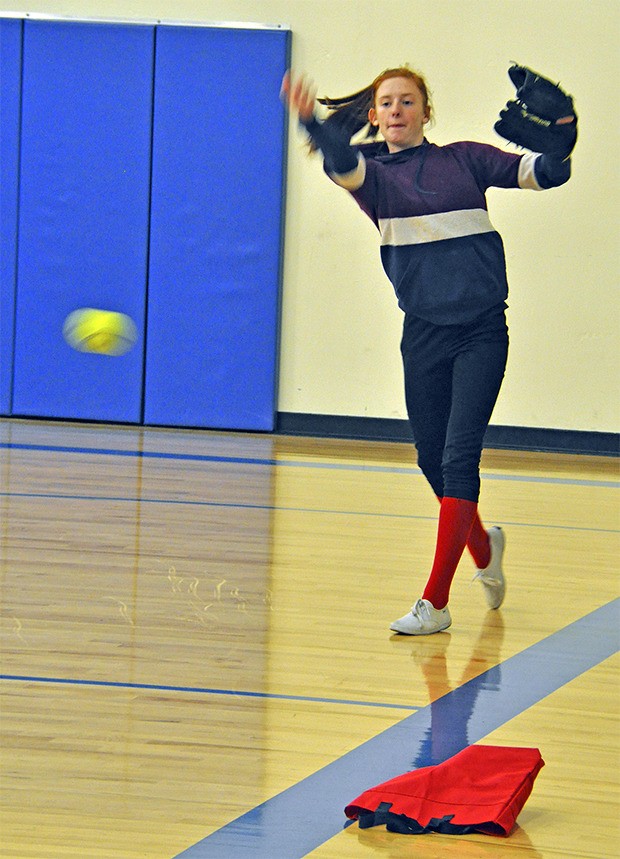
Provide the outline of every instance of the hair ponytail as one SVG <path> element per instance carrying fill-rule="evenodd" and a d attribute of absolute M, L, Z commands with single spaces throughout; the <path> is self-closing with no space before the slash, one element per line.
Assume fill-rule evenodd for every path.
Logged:
<path fill-rule="evenodd" d="M 318 99 L 319 103 L 325 106 L 330 113 L 325 122 L 339 130 L 350 139 L 367 126 L 365 138 L 374 138 L 378 130 L 369 124 L 368 112 L 373 105 L 374 97 L 374 90 L 372 84 L 367 87 L 351 95 L 335 99 L 326 97 Z"/>

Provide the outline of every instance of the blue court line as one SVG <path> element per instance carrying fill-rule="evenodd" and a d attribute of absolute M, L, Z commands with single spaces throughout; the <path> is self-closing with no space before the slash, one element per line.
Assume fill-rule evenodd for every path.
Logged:
<path fill-rule="evenodd" d="M 172 452 L 162 452 L 116 449 L 46 445 L 8 442 L 0 442 L 0 449 L 10 449 L 30 451 L 87 455 L 92 454 L 107 456 L 114 456 L 144 459 L 165 459 L 187 461 L 233 463 L 272 466 L 278 464 L 278 460 L 272 459 L 255 458 L 192 454 Z"/>
<path fill-rule="evenodd" d="M 397 466 L 383 466 L 353 463 L 317 462 L 312 461 L 208 455 L 168 452 L 141 451 L 116 449 L 42 445 L 7 442 L 0 442 L 0 449 L 8 449 L 43 452 L 128 457 L 133 458 L 175 460 L 180 461 L 250 465 L 273 467 L 288 467 L 401 474 L 412 474 L 421 476 L 422 472 L 417 467 Z M 512 475 L 489 472 L 483 472 L 484 480 L 587 486 L 606 488 L 620 488 L 620 481 L 554 477 L 541 477 L 533 475 Z"/>
<path fill-rule="evenodd" d="M 447 757 L 480 740 L 618 651 L 619 641 L 620 600 L 614 600 L 421 709 L 295 785 L 237 818 L 178 855 L 175 859 L 300 859 L 340 832 L 346 824 L 343 808 L 365 790 L 414 768 L 429 765 L 432 759 L 427 751 L 430 739 L 444 740 L 444 734 L 453 726 L 455 739 Z M 469 712 L 464 712 L 459 702 L 464 697 L 472 703 Z M 530 746 L 536 746 L 536 738 L 532 736 Z"/>
<path fill-rule="evenodd" d="M 12 681 L 58 685 L 113 688 L 153 691 L 162 692 L 162 691 L 222 696 L 227 696 L 274 700 L 295 701 L 310 703 L 331 704 L 388 709 L 397 709 L 410 711 L 415 710 L 416 706 L 392 703 L 340 699 L 238 690 L 232 690 L 204 687 L 195 687 L 115 681 L 92 680 L 69 678 L 47 677 L 23 675 L 0 674 L 0 681 Z"/>
<path fill-rule="evenodd" d="M 237 502 L 218 502 L 177 499 L 163 499 L 143 497 L 98 496 L 50 493 L 25 493 L 0 491 L 0 498 L 26 498 L 101 502 L 154 504 L 232 509 L 311 513 L 322 515 L 356 516 L 365 517 L 436 522 L 436 517 L 432 516 L 397 513 L 386 513 L 378 511 L 345 510 L 268 505 Z M 620 529 L 599 528 L 541 523 L 499 521 L 495 524 L 503 526 L 536 528 L 579 532 L 608 533 L 616 534 Z"/>

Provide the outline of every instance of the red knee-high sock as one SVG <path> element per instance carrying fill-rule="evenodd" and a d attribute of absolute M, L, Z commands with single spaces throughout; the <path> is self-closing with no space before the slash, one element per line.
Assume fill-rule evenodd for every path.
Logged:
<path fill-rule="evenodd" d="M 435 556 L 431 572 L 422 597 L 430 601 L 436 609 L 442 609 L 448 602 L 450 587 L 458 564 L 466 545 L 477 510 L 476 502 L 450 497 L 444 497 L 441 502 Z"/>
<path fill-rule="evenodd" d="M 478 512 L 476 512 L 467 541 L 467 547 L 478 569 L 483 569 L 487 567 L 490 562 L 490 544 L 487 532 L 484 527 Z M 438 501 L 441 503 L 442 499 L 438 497 Z"/>

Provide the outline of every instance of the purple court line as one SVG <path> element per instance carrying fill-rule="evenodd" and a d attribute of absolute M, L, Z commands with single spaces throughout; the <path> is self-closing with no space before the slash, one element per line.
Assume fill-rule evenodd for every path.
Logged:
<path fill-rule="evenodd" d="M 478 741 L 615 653 L 619 642 L 620 598 L 607 604 L 493 668 L 404 719 L 312 775 L 225 825 L 175 857 L 181 859 L 300 859 L 340 832 L 346 824 L 343 808 L 365 790 L 414 768 L 439 762 L 430 751 L 434 745 L 443 745 L 443 759 Z M 450 749 L 445 742 L 446 735 L 455 738 Z M 533 736 L 531 746 L 537 745 Z"/>

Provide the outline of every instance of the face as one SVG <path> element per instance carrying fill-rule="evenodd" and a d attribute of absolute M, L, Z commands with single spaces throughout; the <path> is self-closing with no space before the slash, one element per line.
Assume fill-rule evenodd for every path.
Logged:
<path fill-rule="evenodd" d="M 408 77 L 394 77 L 384 81 L 379 85 L 376 95 L 374 107 L 370 109 L 368 116 L 371 124 L 378 127 L 387 144 L 389 152 L 396 152 L 422 144 L 424 137 L 424 126 L 428 119 L 428 110 L 425 106 L 422 94 L 415 82 Z"/>

